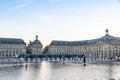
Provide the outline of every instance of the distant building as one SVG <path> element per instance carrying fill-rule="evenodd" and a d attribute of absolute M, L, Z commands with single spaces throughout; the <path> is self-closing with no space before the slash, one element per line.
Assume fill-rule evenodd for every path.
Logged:
<path fill-rule="evenodd" d="M 11 38 L 0 38 L 0 58 L 15 58 L 16 57 L 20 54 L 25 54 L 26 52 L 26 46 L 25 42 L 21 39 Z"/>
<path fill-rule="evenodd" d="M 49 47 L 50 46 L 46 46 L 43 50 L 43 54 L 48 54 L 49 52 L 48 53 Z"/>
<path fill-rule="evenodd" d="M 50 44 L 48 49 L 48 53 L 51 54 L 85 54 L 87 58 L 96 59 L 112 59 L 118 57 L 120 57 L 120 38 L 118 37 L 116 37 L 109 35 L 109 33 L 108 29 L 105 30 L 106 34 L 102 37 L 95 39 L 90 40 L 78 41 L 57 41 L 53 40 Z"/>
<path fill-rule="evenodd" d="M 30 41 L 27 47 L 27 53 L 30 54 L 42 54 L 42 49 L 43 45 L 41 43 L 38 39 L 38 36 L 36 34 L 36 39 L 32 42 Z"/>

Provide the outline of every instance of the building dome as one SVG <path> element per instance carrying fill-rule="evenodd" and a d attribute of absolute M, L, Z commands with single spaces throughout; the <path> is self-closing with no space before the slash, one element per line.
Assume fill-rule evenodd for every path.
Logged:
<path fill-rule="evenodd" d="M 41 45 L 41 43 L 38 39 L 38 35 L 36 35 L 36 39 L 32 42 L 32 44 L 36 44 Z"/>

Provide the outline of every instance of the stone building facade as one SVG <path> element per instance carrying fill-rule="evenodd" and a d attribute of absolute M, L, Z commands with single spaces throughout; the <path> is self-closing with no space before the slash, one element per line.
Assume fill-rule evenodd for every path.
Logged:
<path fill-rule="evenodd" d="M 26 52 L 26 46 L 25 42 L 21 39 L 11 38 L 0 38 L 0 58 L 15 58 L 16 57 L 20 54 L 25 54 Z"/>
<path fill-rule="evenodd" d="M 90 40 L 78 41 L 57 41 L 53 40 L 50 44 L 48 49 L 48 53 L 51 54 L 83 54 L 89 59 L 102 59 L 100 60 L 107 59 L 112 59 L 120 56 L 120 38 L 118 37 L 116 37 L 109 35 L 109 32 L 107 28 L 105 32 L 107 33 L 105 35 L 99 38 Z"/>
<path fill-rule="evenodd" d="M 42 54 L 42 50 L 43 46 L 39 40 L 38 41 L 38 36 L 36 34 L 36 39 L 32 42 L 30 41 L 27 47 L 27 53 L 30 54 Z"/>

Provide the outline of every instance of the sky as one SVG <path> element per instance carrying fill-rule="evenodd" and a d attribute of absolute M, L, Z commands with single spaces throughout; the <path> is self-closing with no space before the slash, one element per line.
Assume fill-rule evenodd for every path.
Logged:
<path fill-rule="evenodd" d="M 38 37 L 41 42 L 44 46 L 49 45 L 52 40 L 60 40 L 69 41 L 88 40 L 93 39 L 101 37 L 105 35 L 105 29 L 108 28 L 109 30 L 109 34 L 113 36 L 120 37 L 120 0 L 0 0 L 0 37 L 3 38 L 21 38 L 27 43 L 29 43 L 29 40 L 33 41 L 35 40 L 35 36 L 38 35 Z"/>

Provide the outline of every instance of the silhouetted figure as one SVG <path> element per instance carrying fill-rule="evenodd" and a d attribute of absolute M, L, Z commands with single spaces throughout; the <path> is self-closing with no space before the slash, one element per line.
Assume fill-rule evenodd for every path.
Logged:
<path fill-rule="evenodd" d="M 25 66 L 25 69 L 27 69 L 27 63 Z"/>
<path fill-rule="evenodd" d="M 86 57 L 84 55 L 83 60 L 84 66 L 86 66 Z"/>

